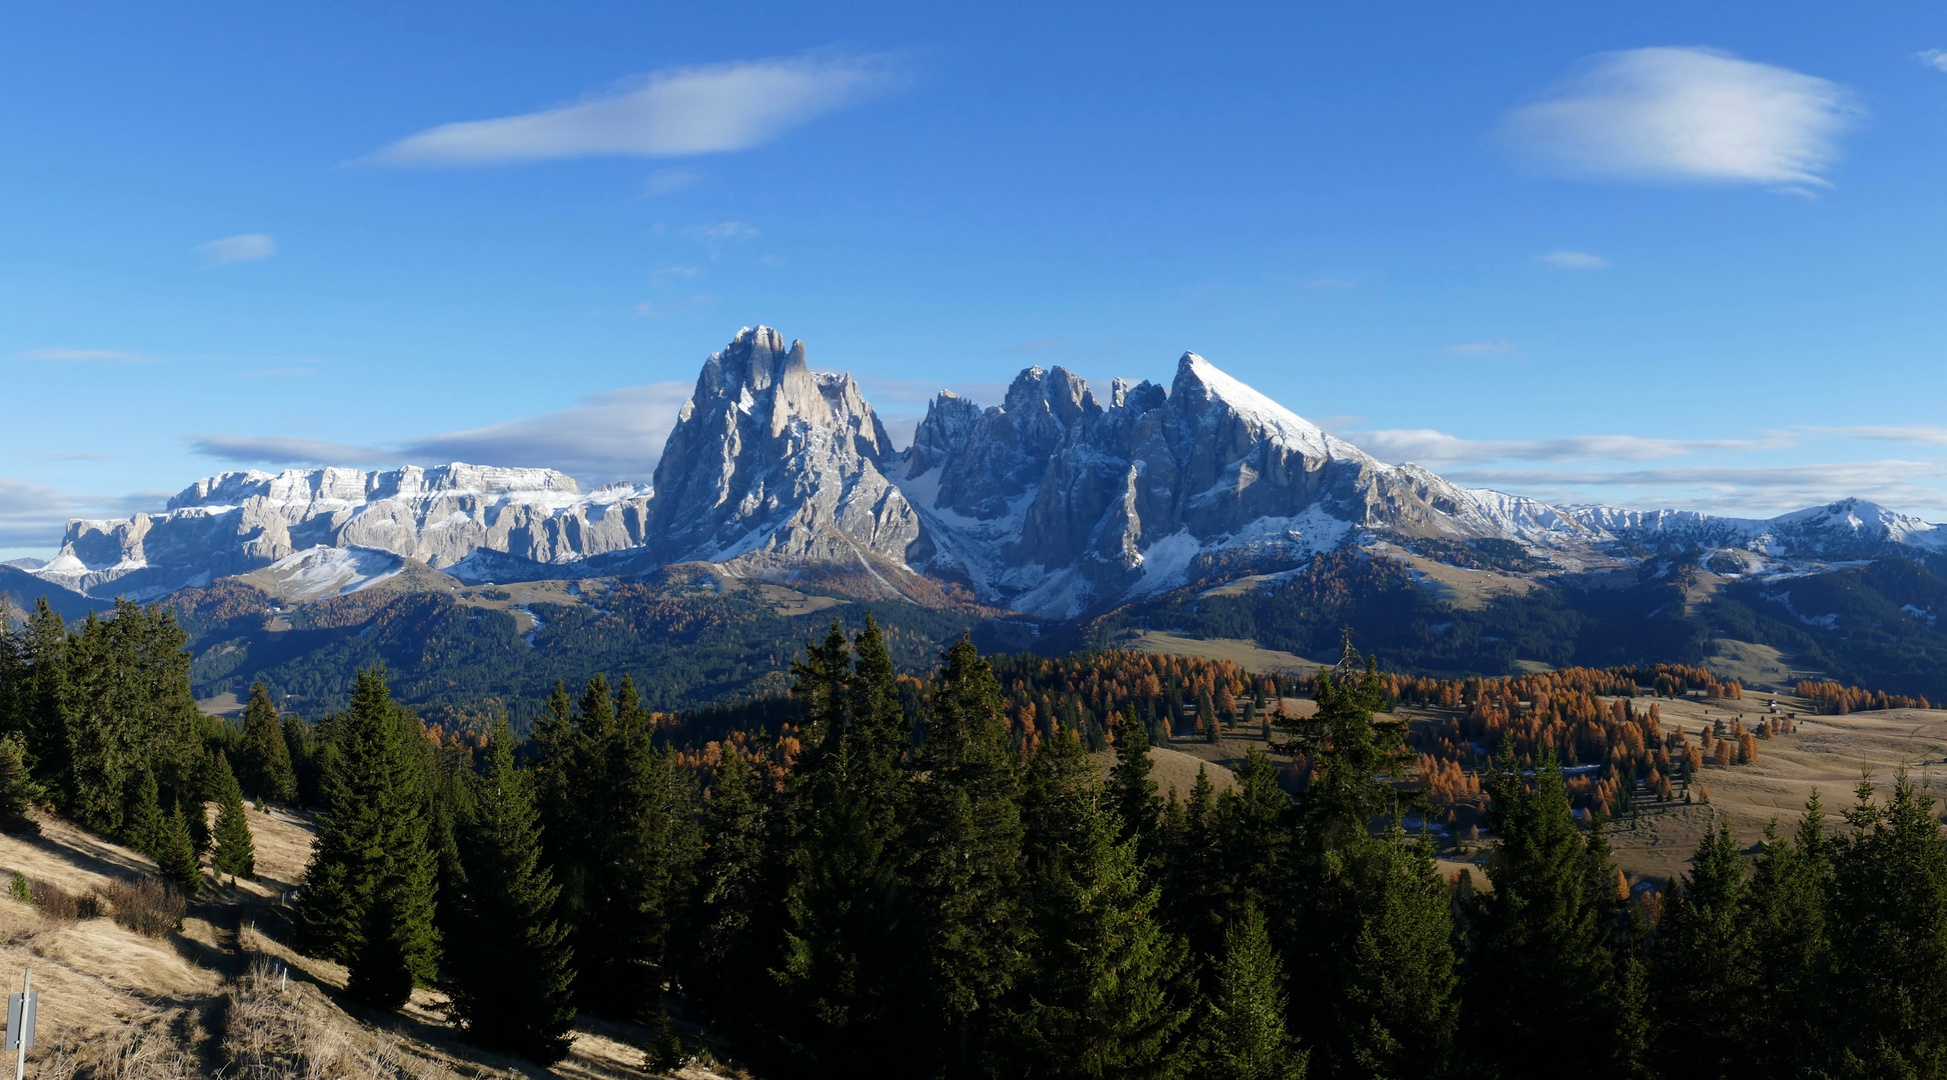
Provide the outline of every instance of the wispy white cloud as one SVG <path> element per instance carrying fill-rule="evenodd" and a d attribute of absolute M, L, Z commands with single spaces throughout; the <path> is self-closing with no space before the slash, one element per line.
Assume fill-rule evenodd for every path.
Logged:
<path fill-rule="evenodd" d="M 348 466 L 364 466 L 390 464 L 400 460 L 400 455 L 379 448 L 292 437 L 264 437 L 205 435 L 192 438 L 190 448 L 193 453 L 239 464 Z"/>
<path fill-rule="evenodd" d="M 1556 503 L 1595 502 L 1651 508 L 1674 507 L 1718 513 L 1769 516 L 1850 497 L 1864 498 L 1907 513 L 1938 518 L 1947 513 L 1947 492 L 1940 483 L 1947 478 L 1947 460 L 1880 460 L 1769 466 L 1704 465 L 1605 471 L 1491 469 L 1457 471 L 1447 475 L 1457 482 L 1517 492 Z"/>
<path fill-rule="evenodd" d="M 1496 339 L 1456 344 L 1445 347 L 1442 351 L 1450 355 L 1461 356 L 1490 356 L 1511 355 L 1519 351 L 1513 344 L 1505 340 Z"/>
<path fill-rule="evenodd" d="M 1947 50 L 1941 49 L 1928 49 L 1918 53 L 1917 58 L 1922 62 L 1942 72 L 1947 72 Z"/>
<path fill-rule="evenodd" d="M 759 146 L 823 114 L 858 103 L 898 86 L 904 79 L 904 69 L 894 56 L 822 54 L 662 70 L 632 79 L 573 104 L 520 115 L 445 124 L 397 141 L 365 159 L 372 163 L 402 166 L 455 166 L 502 164 L 603 155 L 674 157 L 737 151 Z"/>
<path fill-rule="evenodd" d="M 643 194 L 649 197 L 655 197 L 674 193 L 694 185 L 701 177 L 701 173 L 697 170 L 686 168 L 668 168 L 655 171 L 644 181 Z"/>
<path fill-rule="evenodd" d="M 18 360 L 66 363 L 83 362 L 152 363 L 154 358 L 144 354 L 120 350 L 79 348 L 44 348 L 22 352 L 15 355 Z"/>
<path fill-rule="evenodd" d="M 1585 70 L 1534 103 L 1511 111 L 1502 119 L 1501 134 L 1527 166 L 1544 173 L 1580 178 L 1643 181 L 1747 182 L 1797 188 L 1829 186 L 1824 174 L 1839 156 L 1838 136 L 1862 113 L 1851 91 L 1831 81 L 1706 48 L 1658 47 L 1602 54 L 1591 58 Z"/>
<path fill-rule="evenodd" d="M 1947 445 L 1947 427 L 1924 425 L 1891 426 L 1887 425 L 1866 425 L 1862 426 L 1814 427 L 1805 429 L 1819 433 L 1866 439 L 1924 445 Z"/>
<path fill-rule="evenodd" d="M 1611 265 L 1609 260 L 1601 256 L 1586 252 L 1571 250 L 1556 250 L 1540 256 L 1541 261 L 1560 269 L 1587 270 L 1605 269 Z"/>
<path fill-rule="evenodd" d="M 278 252 L 275 238 L 268 234 L 252 233 L 223 238 L 198 245 L 196 250 L 202 254 L 208 266 L 218 266 L 270 258 Z"/>
<path fill-rule="evenodd" d="M 761 235 L 760 230 L 754 226 L 742 221 L 726 221 L 700 227 L 696 230 L 700 235 L 708 239 L 721 241 L 750 239 Z"/>
<path fill-rule="evenodd" d="M 1431 429 L 1390 429 L 1370 431 L 1334 431 L 1340 437 L 1381 459 L 1392 462 L 1412 461 L 1424 465 L 1474 464 L 1503 460 L 1566 462 L 1609 460 L 1646 461 L 1668 459 L 1710 452 L 1742 452 L 1787 449 L 1797 444 L 1790 434 L 1774 433 L 1755 439 L 1688 440 L 1619 435 L 1574 436 L 1536 440 L 1490 440 L 1468 439 Z"/>
<path fill-rule="evenodd" d="M 473 429 L 448 433 L 408 444 L 403 453 L 412 460 L 462 461 L 489 465 L 550 467 L 563 471 L 590 485 L 619 481 L 648 481 L 681 408 L 690 396 L 691 384 L 672 381 L 605 392 L 591 396 L 581 405 Z"/>

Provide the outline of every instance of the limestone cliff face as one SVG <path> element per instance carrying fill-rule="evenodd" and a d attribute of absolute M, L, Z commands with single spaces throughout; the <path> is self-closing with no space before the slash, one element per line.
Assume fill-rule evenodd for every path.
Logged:
<path fill-rule="evenodd" d="M 712 561 L 756 572 L 783 570 L 799 565 L 884 560 L 900 566 L 921 532 L 917 515 L 882 470 L 896 459 L 889 437 L 851 376 L 810 371 L 801 341 L 786 347 L 775 329 L 746 330 L 705 364 L 692 397 L 684 406 L 655 473 L 656 498 L 649 505 L 647 548 L 659 562 Z"/>

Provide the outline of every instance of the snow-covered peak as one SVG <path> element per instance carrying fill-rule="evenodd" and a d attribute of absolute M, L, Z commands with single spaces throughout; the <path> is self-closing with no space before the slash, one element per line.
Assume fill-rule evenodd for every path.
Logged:
<path fill-rule="evenodd" d="M 1171 402 L 1181 409 L 1221 403 L 1242 419 L 1289 448 L 1321 456 L 1342 456 L 1351 447 L 1331 438 L 1321 429 L 1253 388 L 1229 375 L 1195 352 L 1187 352 L 1181 357 L 1171 391 Z"/>

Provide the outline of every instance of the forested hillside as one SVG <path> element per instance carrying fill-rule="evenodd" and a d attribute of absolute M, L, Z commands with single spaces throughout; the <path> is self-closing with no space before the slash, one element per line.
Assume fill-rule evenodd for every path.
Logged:
<path fill-rule="evenodd" d="M 1582 669 L 1495 680 L 1437 680 L 1349 667 L 1303 679 L 1260 677 L 1229 664 L 1129 653 L 991 662 L 963 639 L 920 677 L 902 674 L 875 619 L 850 636 L 836 623 L 793 664 L 791 704 L 707 713 L 724 738 L 692 742 L 705 718 L 651 712 L 631 676 L 554 689 L 525 745 L 502 725 L 480 740 L 441 735 L 393 698 L 384 668 L 360 671 L 346 709 L 306 724 L 255 693 L 241 731 L 196 714 L 182 632 L 167 609 L 129 606 L 71 629 L 45 608 L 0 648 L 0 804 L 39 802 L 154 856 L 162 873 L 191 893 L 206 884 L 196 852 L 211 849 L 218 873 L 253 873 L 244 798 L 314 803 L 323 818 L 294 918 L 295 946 L 347 967 L 346 993 L 378 1010 L 400 1007 L 416 985 L 439 988 L 468 1039 L 544 1062 L 561 1055 L 577 1011 L 648 1022 L 650 1064 L 671 1067 L 698 1051 L 731 1056 L 763 1076 L 1523 1076 L 1928 1075 L 1947 1054 L 1947 997 L 1913 990 L 1947 984 L 1947 846 L 1927 791 L 1902 776 L 1883 802 L 1865 785 L 1836 834 L 1815 802 L 1801 825 L 1748 860 L 1724 832 L 1707 836 L 1683 880 L 1632 890 L 1611 862 L 1600 821 L 1632 792 L 1669 799 L 1644 777 L 1730 767 L 1757 755 L 1762 729 L 1701 742 L 1658 728 L 1658 695 L 1739 694 L 1701 668 Z M 1268 730 L 1222 796 L 1207 783 L 1164 801 L 1149 778 L 1149 738 L 1255 722 Z M 1445 800 L 1480 812 L 1488 891 L 1438 870 L 1435 838 L 1405 826 Z M 1452 728 L 1414 728 L 1386 712 L 1410 703 L 1450 717 Z M 1099 739 L 1116 758 L 1105 779 L 1084 752 Z M 1820 691 L 1834 707 L 1868 700 L 1844 687 Z"/>

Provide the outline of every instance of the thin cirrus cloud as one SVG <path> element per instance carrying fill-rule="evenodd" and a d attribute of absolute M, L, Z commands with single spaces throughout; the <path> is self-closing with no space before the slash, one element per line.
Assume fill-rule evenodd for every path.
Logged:
<path fill-rule="evenodd" d="M 1947 49 L 1928 49 L 1918 53 L 1917 57 L 1921 62 L 1942 72 L 1947 74 Z"/>
<path fill-rule="evenodd" d="M 1788 434 L 1776 433 L 1755 439 L 1700 440 L 1650 438 L 1627 435 L 1594 435 L 1535 440 L 1485 440 L 1469 439 L 1430 429 L 1389 429 L 1369 431 L 1335 431 L 1337 435 L 1384 461 L 1411 461 L 1426 465 L 1475 464 L 1507 459 L 1558 462 L 1609 460 L 1647 461 L 1674 458 L 1708 452 L 1784 450 L 1797 444 Z"/>
<path fill-rule="evenodd" d="M 1607 268 L 1611 265 L 1609 260 L 1601 256 L 1588 252 L 1572 250 L 1556 250 L 1540 256 L 1541 261 L 1559 269 L 1582 270 L 1595 270 Z"/>
<path fill-rule="evenodd" d="M 276 240 L 270 234 L 252 233 L 218 239 L 197 246 L 196 250 L 204 259 L 207 266 L 218 266 L 268 259 L 277 253 Z"/>
<path fill-rule="evenodd" d="M 1505 114 L 1498 132 L 1522 163 L 1540 173 L 1582 179 L 1663 182 L 1752 183 L 1799 190 L 1830 185 L 1824 175 L 1839 157 L 1839 137 L 1862 113 L 1851 91 L 1831 81 L 1706 48 L 1660 46 L 1592 56 L 1585 69 L 1535 102 Z"/>
<path fill-rule="evenodd" d="M 30 361 L 62 363 L 95 362 L 126 363 L 151 363 L 154 358 L 144 354 L 120 350 L 88 348 L 44 348 L 26 351 L 16 354 L 16 359 Z"/>
<path fill-rule="evenodd" d="M 573 104 L 512 116 L 444 124 L 394 142 L 364 160 L 373 164 L 414 167 L 497 165 L 609 155 L 663 158 L 734 152 L 762 145 L 818 117 L 885 93 L 905 81 L 904 70 L 896 58 L 884 55 L 814 55 L 666 69 L 634 78 Z"/>
<path fill-rule="evenodd" d="M 1947 491 L 1940 486 L 1947 477 L 1947 462 L 1922 460 L 1881 460 L 1770 466 L 1697 465 L 1625 470 L 1466 470 L 1446 474 L 1456 482 L 1521 492 L 1553 503 L 1598 502 L 1643 508 L 1678 507 L 1714 513 L 1765 517 L 1851 497 L 1866 499 L 1904 512 L 1938 517 L 1947 511 Z"/>
<path fill-rule="evenodd" d="M 1471 357 L 1503 356 L 1514 355 L 1519 351 L 1513 343 L 1497 339 L 1455 344 L 1446 347 L 1442 351 L 1449 355 Z"/>
<path fill-rule="evenodd" d="M 493 466 L 554 468 L 590 486 L 619 481 L 647 481 L 691 388 L 686 383 L 668 382 L 609 391 L 591 396 L 580 405 L 480 427 L 409 441 L 395 449 L 298 438 L 205 435 L 190 440 L 193 453 L 237 464 L 276 466 L 391 466 L 404 463 L 441 464 L 457 461 Z"/>

